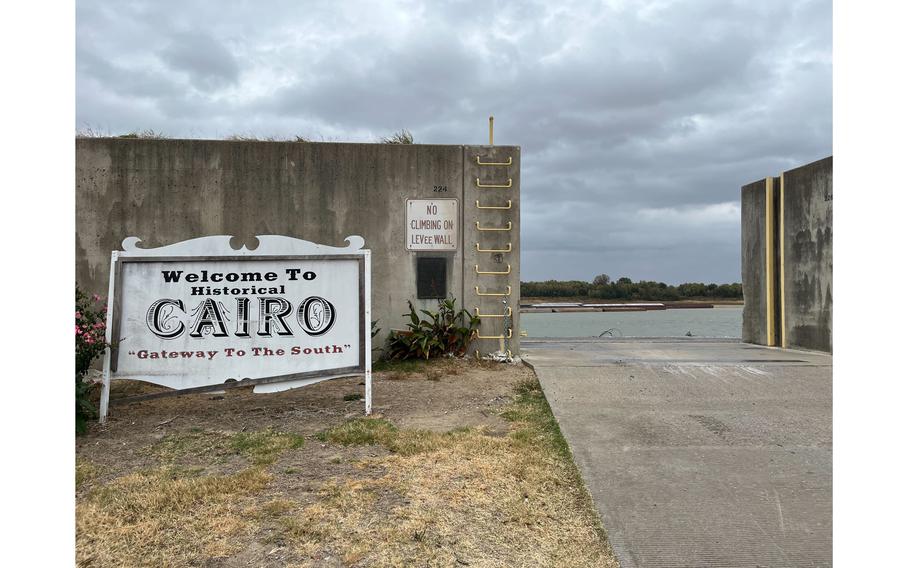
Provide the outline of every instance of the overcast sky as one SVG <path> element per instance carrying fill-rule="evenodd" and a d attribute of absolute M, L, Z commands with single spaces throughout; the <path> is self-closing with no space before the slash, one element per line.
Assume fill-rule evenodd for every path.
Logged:
<path fill-rule="evenodd" d="M 219 2 L 102 2 L 78 0 L 76 40 L 76 128 L 115 134 L 150 128 L 172 137 L 221 138 L 234 134 L 371 142 L 406 127 L 420 144 L 486 144 L 488 115 L 496 115 L 496 143 L 522 146 L 522 280 L 590 279 L 597 274 L 667 281 L 740 282 L 740 186 L 832 154 L 831 0 L 532 2 Z"/>

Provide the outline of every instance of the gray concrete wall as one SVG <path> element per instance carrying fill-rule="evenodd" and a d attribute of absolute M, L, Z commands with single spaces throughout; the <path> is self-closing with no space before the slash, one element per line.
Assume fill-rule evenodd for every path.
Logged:
<path fill-rule="evenodd" d="M 783 265 L 781 287 L 783 307 L 783 346 L 804 348 L 832 352 L 833 274 L 833 158 L 829 157 L 782 173 L 782 249 Z"/>
<path fill-rule="evenodd" d="M 768 278 L 766 267 L 766 256 L 768 252 L 766 245 L 766 180 L 760 180 L 741 187 L 741 210 L 742 282 L 744 301 L 742 329 L 742 339 L 746 342 L 764 345 L 769 345 L 767 320 L 768 314 L 767 290 Z"/>
<path fill-rule="evenodd" d="M 141 238 L 145 247 L 160 246 L 200 236 L 227 234 L 235 236 L 235 246 L 251 242 L 256 234 L 280 234 L 341 247 L 347 235 L 362 235 L 373 252 L 373 313 L 384 338 L 390 328 L 403 328 L 408 298 L 419 308 L 435 308 L 436 300 L 416 300 L 416 259 L 418 255 L 447 257 L 448 292 L 469 309 L 489 307 L 474 292 L 474 264 L 493 270 L 511 263 L 510 277 L 490 277 L 497 288 L 512 285 L 511 303 L 515 319 L 512 350 L 517 353 L 519 258 L 519 147 L 458 146 L 177 140 L 76 139 L 76 281 L 87 291 L 106 294 L 111 250 L 119 250 L 123 239 L 132 235 Z M 405 247 L 406 199 L 447 198 L 458 198 L 462 223 L 457 253 L 408 252 Z M 500 195 L 513 201 L 510 211 L 484 211 L 475 209 L 475 178 L 496 179 L 512 177 L 514 186 Z M 511 240 L 513 252 L 495 260 L 489 253 L 481 260 L 473 247 L 478 240 L 474 223 L 479 220 L 483 225 L 512 221 L 512 231 L 483 241 Z M 475 155 L 486 157 L 512 157 L 512 167 L 477 167 Z M 493 351 L 499 341 L 488 340 L 476 343 L 481 352 Z M 491 335 L 495 324 L 486 319 L 481 332 Z M 434 186 L 446 186 L 446 192 L 434 191 Z"/>
<path fill-rule="evenodd" d="M 743 186 L 741 195 L 742 243 L 742 273 L 745 304 L 743 314 L 743 340 L 752 343 L 832 352 L 833 225 L 832 220 L 833 188 L 833 159 L 829 157 L 783 173 L 779 178 L 769 178 Z"/>

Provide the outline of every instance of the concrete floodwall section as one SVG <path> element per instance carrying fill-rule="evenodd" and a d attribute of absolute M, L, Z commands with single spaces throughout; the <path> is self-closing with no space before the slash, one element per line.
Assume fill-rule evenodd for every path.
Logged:
<path fill-rule="evenodd" d="M 493 276 L 496 288 L 512 285 L 513 326 L 512 351 L 518 353 L 519 207 L 518 147 L 469 147 L 457 145 L 405 145 L 191 140 L 145 140 L 100 138 L 76 140 L 76 279 L 87 292 L 107 293 L 111 250 L 119 250 L 124 237 L 139 236 L 144 247 L 155 247 L 206 235 L 234 235 L 237 248 L 246 242 L 251 249 L 256 235 L 279 234 L 340 247 L 347 235 L 362 235 L 373 254 L 372 300 L 373 316 L 383 331 L 376 339 L 384 339 L 390 328 L 404 329 L 408 299 L 418 308 L 436 308 L 436 299 L 417 299 L 417 261 L 424 256 L 445 259 L 445 291 L 468 309 L 493 307 L 475 302 L 476 265 L 500 272 L 510 265 L 509 276 Z M 408 251 L 406 243 L 407 199 L 458 199 L 458 246 L 452 251 Z M 475 180 L 499 180 L 501 175 L 514 181 L 501 197 L 512 200 L 511 210 L 481 210 L 474 207 L 478 196 Z M 475 222 L 513 224 L 505 240 L 511 242 L 512 254 L 487 253 L 483 264 L 474 249 L 475 241 L 497 244 L 501 237 L 478 239 Z M 510 167 L 477 166 L 475 156 L 512 156 Z M 475 346 L 483 352 L 493 351 L 499 341 L 483 340 Z M 492 334 L 495 326 L 488 319 L 482 327 L 483 335 Z M 492 212 L 507 213 L 494 220 Z"/>
<path fill-rule="evenodd" d="M 769 275 L 767 269 L 767 257 L 769 253 L 766 236 L 768 219 L 767 215 L 768 207 L 766 185 L 766 180 L 760 180 L 741 187 L 741 208 L 742 284 L 744 300 L 742 331 L 742 339 L 746 342 L 764 345 L 772 345 L 768 330 L 769 307 L 767 289 L 769 282 Z"/>
<path fill-rule="evenodd" d="M 742 337 L 744 341 L 764 345 L 779 345 L 780 335 L 780 297 L 778 276 L 780 260 L 778 242 L 779 223 L 778 219 L 780 178 L 768 178 L 741 187 L 742 276 L 744 303 Z"/>
<path fill-rule="evenodd" d="M 766 179 L 743 186 L 741 191 L 742 277 L 744 301 L 742 337 L 744 341 L 764 345 L 800 348 L 832 352 L 833 227 L 832 222 L 833 187 L 833 158 L 829 157 L 783 173 L 780 177 Z"/>
<path fill-rule="evenodd" d="M 781 274 L 782 318 L 782 346 L 797 347 L 832 352 L 833 286 L 833 158 L 829 157 L 782 173 L 781 242 L 782 269 Z"/>

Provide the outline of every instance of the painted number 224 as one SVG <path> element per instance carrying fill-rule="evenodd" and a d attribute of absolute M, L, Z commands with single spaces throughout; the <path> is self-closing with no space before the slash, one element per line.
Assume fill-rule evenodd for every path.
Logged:
<path fill-rule="evenodd" d="M 436 192 L 447 192 L 447 186 L 445 185 L 434 185 L 433 187 L 433 191 Z"/>

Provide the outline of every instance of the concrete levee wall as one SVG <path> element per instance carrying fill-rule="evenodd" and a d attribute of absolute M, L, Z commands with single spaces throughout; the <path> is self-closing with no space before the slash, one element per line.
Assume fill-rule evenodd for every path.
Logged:
<path fill-rule="evenodd" d="M 783 173 L 780 177 L 770 178 L 743 186 L 741 195 L 742 243 L 742 273 L 745 304 L 743 314 L 743 340 L 752 343 L 832 352 L 833 276 L 833 159 L 829 157 Z"/>
<path fill-rule="evenodd" d="M 475 263 L 483 270 L 505 271 L 495 267 L 511 265 L 511 273 L 495 284 L 500 289 L 512 284 L 513 294 L 506 298 L 514 313 L 512 350 L 517 353 L 519 256 L 519 190 L 520 148 L 511 146 L 412 145 L 88 138 L 76 140 L 76 282 L 89 292 L 107 293 L 111 251 L 120 249 L 124 237 L 139 236 L 143 247 L 155 247 L 206 235 L 234 235 L 233 245 L 254 248 L 256 235 L 279 234 L 342 247 L 346 236 L 362 235 L 373 254 L 373 318 L 379 320 L 383 339 L 390 328 L 403 328 L 408 299 L 418 308 L 435 308 L 435 299 L 417 299 L 417 259 L 420 255 L 446 258 L 446 292 L 471 311 L 483 307 L 475 293 Z M 459 208 L 459 245 L 455 252 L 406 251 L 406 199 L 458 199 Z M 475 251 L 476 222 L 506 222 L 506 215 L 513 225 L 507 237 L 514 252 L 494 258 L 490 253 L 482 264 Z M 512 209 L 490 219 L 482 215 L 493 211 L 475 209 L 478 191 L 474 179 L 513 178 L 506 198 L 512 200 Z M 512 166 L 477 171 L 476 156 L 510 156 Z M 483 352 L 496 350 L 497 341 L 483 340 L 474 343 Z M 491 334 L 496 326 L 486 319 L 480 333 Z"/>
<path fill-rule="evenodd" d="M 742 339 L 747 342 L 765 345 L 769 344 L 769 338 L 767 322 L 769 309 L 767 291 L 769 276 L 766 269 L 766 256 L 768 252 L 766 234 L 766 220 L 767 201 L 766 180 L 760 180 L 742 187 L 741 192 L 742 259 L 742 284 L 744 300 L 742 331 Z"/>
<path fill-rule="evenodd" d="M 781 218 L 782 228 L 781 253 L 783 260 L 781 285 L 782 307 L 782 345 L 831 352 L 833 344 L 832 331 L 833 294 L 833 158 L 829 157 L 782 173 L 782 203 Z"/>

